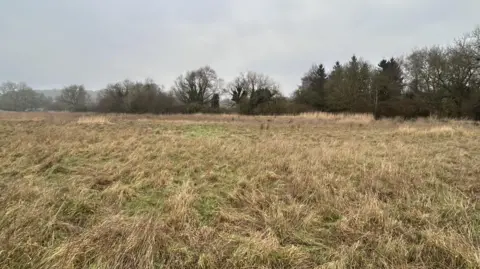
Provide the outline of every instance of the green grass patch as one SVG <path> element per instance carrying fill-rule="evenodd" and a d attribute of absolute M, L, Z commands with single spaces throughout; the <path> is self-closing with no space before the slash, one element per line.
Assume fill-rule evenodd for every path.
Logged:
<path fill-rule="evenodd" d="M 150 189 L 151 190 L 146 190 L 142 192 L 136 196 L 128 200 L 124 203 L 123 208 L 126 214 L 130 216 L 146 214 L 161 214 L 164 207 L 164 203 L 166 195 L 166 190 Z"/>
<path fill-rule="evenodd" d="M 199 215 L 200 222 L 205 225 L 209 225 L 215 216 L 220 204 L 220 200 L 219 197 L 211 195 L 206 195 L 208 196 L 201 196 L 201 197 L 194 205 Z"/>

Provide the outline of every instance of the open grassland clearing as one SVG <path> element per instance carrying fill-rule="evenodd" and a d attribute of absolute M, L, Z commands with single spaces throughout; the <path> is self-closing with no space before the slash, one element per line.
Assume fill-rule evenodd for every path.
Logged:
<path fill-rule="evenodd" d="M 468 122 L 427 120 L 404 122 L 389 120 L 373 121 L 369 115 L 344 116 L 319 113 L 296 116 L 268 117 L 251 117 L 232 115 L 179 115 L 163 116 L 105 115 L 62 113 L 0 113 L 0 268 L 480 268 L 480 128 Z"/>

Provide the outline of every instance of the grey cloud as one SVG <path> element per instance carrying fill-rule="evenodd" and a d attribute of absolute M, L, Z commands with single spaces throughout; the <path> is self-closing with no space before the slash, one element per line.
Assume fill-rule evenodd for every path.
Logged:
<path fill-rule="evenodd" d="M 107 0 L 102 1 L 18 0 L 14 1 L 0 0 L 0 80 L 22 80 L 38 88 L 55 87 L 73 83 L 84 83 L 89 89 L 98 89 L 109 83 L 127 78 L 138 79 L 149 77 L 169 87 L 175 77 L 187 70 L 209 64 L 218 71 L 219 75 L 228 80 L 242 71 L 253 70 L 266 73 L 280 82 L 284 93 L 290 93 L 300 81 L 300 77 L 314 62 L 323 63 L 329 67 L 337 60 L 345 61 L 355 54 L 374 63 L 382 58 L 406 53 L 415 47 L 447 42 L 472 29 L 479 22 L 475 11 L 480 10 L 480 1 L 466 0 L 454 2 L 445 0 L 403 1 L 388 0 L 338 1 L 306 0 L 210 0 L 201 1 Z"/>

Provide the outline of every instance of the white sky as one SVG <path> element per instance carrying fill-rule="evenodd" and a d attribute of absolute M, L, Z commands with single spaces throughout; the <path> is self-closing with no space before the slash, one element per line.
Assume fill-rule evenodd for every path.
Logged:
<path fill-rule="evenodd" d="M 99 90 L 108 83 L 125 79 L 142 80 L 148 77 L 169 88 L 176 77 L 182 73 L 208 64 L 212 66 L 222 78 L 228 81 L 242 71 L 250 70 L 265 73 L 280 83 L 282 92 L 289 95 L 300 82 L 301 77 L 313 63 L 323 63 L 329 69 L 337 59 L 344 63 L 354 54 L 375 64 L 384 57 L 401 56 L 416 47 L 447 43 L 480 25 L 480 1 L 476 0 L 350 0 L 327 1 L 323 0 L 183 0 L 174 1 L 154 0 L 91 0 L 73 1 L 51 0 L 0 0 L 0 81 L 25 81 L 31 86 L 39 89 L 58 88 L 70 84 L 83 84 L 90 90 Z"/>

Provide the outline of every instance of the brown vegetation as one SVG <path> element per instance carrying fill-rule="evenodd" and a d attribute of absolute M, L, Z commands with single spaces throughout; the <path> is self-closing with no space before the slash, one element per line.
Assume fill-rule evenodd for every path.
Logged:
<path fill-rule="evenodd" d="M 480 268 L 480 128 L 468 122 L 440 121 L 430 118 L 409 122 L 386 120 L 374 121 L 371 115 L 349 115 L 320 113 L 295 116 L 182 115 L 162 116 L 108 115 L 61 113 L 0 113 L 0 268 Z"/>
<path fill-rule="evenodd" d="M 405 119 L 405 120 L 416 119 L 420 117 L 430 117 L 430 112 L 423 102 L 417 100 L 407 99 L 401 99 L 403 100 L 386 101 L 378 103 L 378 107 L 374 115 L 375 119 L 386 118 L 394 118 L 399 117 Z"/>

